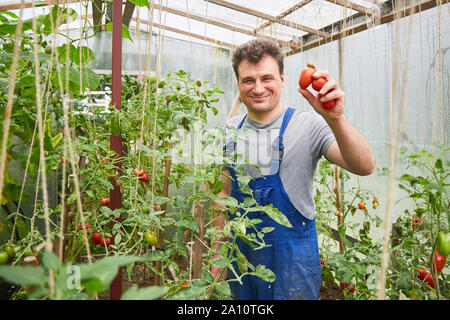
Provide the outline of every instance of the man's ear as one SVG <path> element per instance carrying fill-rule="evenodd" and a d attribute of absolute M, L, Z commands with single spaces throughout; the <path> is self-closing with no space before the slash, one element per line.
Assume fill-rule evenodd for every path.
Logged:
<path fill-rule="evenodd" d="M 285 81 L 284 72 L 280 75 L 282 89 L 284 87 L 285 83 Z"/>

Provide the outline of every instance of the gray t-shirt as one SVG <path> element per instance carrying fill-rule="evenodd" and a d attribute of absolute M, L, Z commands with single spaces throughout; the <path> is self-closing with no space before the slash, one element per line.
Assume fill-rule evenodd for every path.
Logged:
<path fill-rule="evenodd" d="M 286 192 L 295 208 L 307 218 L 312 220 L 315 215 L 315 206 L 313 198 L 313 181 L 317 163 L 321 156 L 325 156 L 329 146 L 335 139 L 334 135 L 322 116 L 314 111 L 307 112 L 296 109 L 283 135 L 284 152 L 280 170 L 280 177 Z M 236 148 L 237 154 L 241 155 L 237 162 L 244 170 L 244 174 L 256 178 L 270 174 L 270 165 L 272 157 L 272 143 L 278 136 L 287 107 L 283 107 L 283 111 L 269 123 L 264 125 L 253 121 L 247 117 L 238 133 Z M 226 130 L 228 135 L 237 128 L 244 115 L 238 115 L 227 121 Z M 247 162 L 241 159 L 247 159 L 249 165 L 243 164 Z"/>

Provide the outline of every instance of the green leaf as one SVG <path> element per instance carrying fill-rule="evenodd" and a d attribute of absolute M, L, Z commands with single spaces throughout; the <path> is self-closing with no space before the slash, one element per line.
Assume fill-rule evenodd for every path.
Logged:
<path fill-rule="evenodd" d="M 134 286 L 129 289 L 122 295 L 121 300 L 151 300 L 156 299 L 160 297 L 165 294 L 168 290 L 168 288 L 161 287 L 157 286 L 153 286 L 142 288 L 138 288 Z"/>
<path fill-rule="evenodd" d="M 239 271 L 243 274 L 248 272 L 248 263 L 247 259 L 243 253 L 242 255 L 242 253 L 236 245 L 236 251 L 237 263 Z"/>
<path fill-rule="evenodd" d="M 436 169 L 441 170 L 443 169 L 443 163 L 441 159 L 437 159 L 435 163 L 435 167 Z"/>
<path fill-rule="evenodd" d="M 131 37 L 128 28 L 124 25 L 122 25 L 122 38 L 124 38 L 128 39 L 133 42 L 132 38 Z M 106 25 L 106 27 L 108 31 L 113 32 L 113 24 L 114 23 L 110 22 Z"/>
<path fill-rule="evenodd" d="M 46 250 L 45 250 L 43 254 L 43 266 L 47 269 L 56 271 L 60 269 L 62 265 L 59 259 L 53 252 Z"/>
<path fill-rule="evenodd" d="M 45 16 L 43 20 L 44 27 L 43 32 L 47 37 L 51 32 L 56 32 L 61 25 L 68 23 L 77 19 L 78 16 L 76 10 L 69 8 L 64 8 L 56 6 L 53 6 L 50 11 L 50 13 Z"/>
<path fill-rule="evenodd" d="M 44 269 L 40 266 L 16 266 L 8 265 L 6 266 L 0 266 L 0 278 L 2 278 L 9 282 L 19 285 L 23 286 L 32 285 L 37 285 L 45 283 L 48 279 L 48 275 Z"/>
<path fill-rule="evenodd" d="M 213 264 L 221 268 L 224 268 L 228 266 L 228 259 L 224 257 L 220 258 L 219 258 L 212 261 L 212 265 Z"/>
<path fill-rule="evenodd" d="M 137 6 L 141 7 L 145 7 L 144 6 L 150 9 L 149 1 L 147 0 L 129 0 L 129 1 Z"/>
<path fill-rule="evenodd" d="M 189 287 L 183 288 L 182 288 L 168 299 L 171 300 L 192 300 L 197 299 L 205 293 L 205 287 L 201 285 L 195 285 L 194 282 L 191 282 Z"/>
<path fill-rule="evenodd" d="M 223 198 L 219 198 L 215 200 L 215 202 L 224 206 L 231 207 L 238 207 L 239 205 L 238 201 L 235 198 L 231 197 L 225 197 Z"/>
<path fill-rule="evenodd" d="M 73 50 L 70 50 L 70 57 L 71 61 L 75 63 L 78 66 L 84 66 L 90 62 L 95 59 L 94 52 L 89 48 L 85 46 L 74 47 Z"/>
<path fill-rule="evenodd" d="M 90 293 L 96 292 L 100 292 L 104 290 L 109 287 L 112 281 L 118 273 L 119 267 L 124 266 L 139 261 L 144 261 L 143 257 L 131 256 L 110 256 L 104 258 L 97 262 L 90 264 L 85 264 L 79 265 L 80 269 L 81 279 L 81 283 L 83 287 L 90 290 Z"/>
<path fill-rule="evenodd" d="M 231 295 L 231 291 L 229 285 L 230 284 L 226 281 L 223 281 L 219 283 L 215 286 L 215 288 L 220 294 L 227 295 L 227 296 Z"/>
<path fill-rule="evenodd" d="M 274 282 L 276 278 L 275 274 L 269 269 L 268 269 L 263 265 L 259 265 L 256 267 L 255 274 L 263 280 L 267 282 Z"/>
<path fill-rule="evenodd" d="M 265 212 L 268 216 L 278 223 L 284 226 L 288 227 L 292 227 L 291 223 L 289 221 L 286 216 L 282 213 L 276 208 L 271 205 L 273 204 L 268 204 L 270 205 L 263 206 L 261 211 Z"/>
<path fill-rule="evenodd" d="M 63 135 L 60 131 L 58 134 L 51 138 L 51 142 L 54 150 L 55 147 L 56 148 L 63 138 Z"/>
<path fill-rule="evenodd" d="M 82 67 L 81 69 L 76 69 L 72 67 L 67 68 L 65 65 L 60 68 L 61 73 L 61 77 L 63 88 L 65 89 L 68 81 L 68 88 L 71 93 L 76 94 L 82 94 L 88 88 L 95 91 L 98 87 L 101 79 L 99 75 L 92 70 L 86 67 Z M 53 74 L 52 79 L 55 86 L 59 89 L 59 78 L 58 73 L 56 70 Z"/>

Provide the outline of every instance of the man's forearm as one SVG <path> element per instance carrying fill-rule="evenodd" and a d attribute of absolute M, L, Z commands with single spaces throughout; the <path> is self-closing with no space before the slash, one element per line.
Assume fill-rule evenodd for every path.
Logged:
<path fill-rule="evenodd" d="M 334 162 L 340 165 L 345 169 L 353 173 L 360 175 L 368 175 L 373 172 L 375 165 L 373 155 L 370 147 L 366 139 L 362 135 L 348 120 L 343 114 L 342 116 L 337 119 L 326 119 L 327 122 L 334 134 L 340 153 L 342 160 L 335 156 L 337 154 L 332 155 Z"/>

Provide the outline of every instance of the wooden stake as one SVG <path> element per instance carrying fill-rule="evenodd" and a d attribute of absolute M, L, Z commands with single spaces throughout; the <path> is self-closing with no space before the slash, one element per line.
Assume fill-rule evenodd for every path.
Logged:
<path fill-rule="evenodd" d="M 198 204 L 195 208 L 196 218 L 199 230 L 199 233 L 195 233 L 193 248 L 193 279 L 201 279 L 202 270 L 203 262 L 203 253 L 205 248 L 203 243 L 205 232 L 205 211 L 204 205 Z"/>

